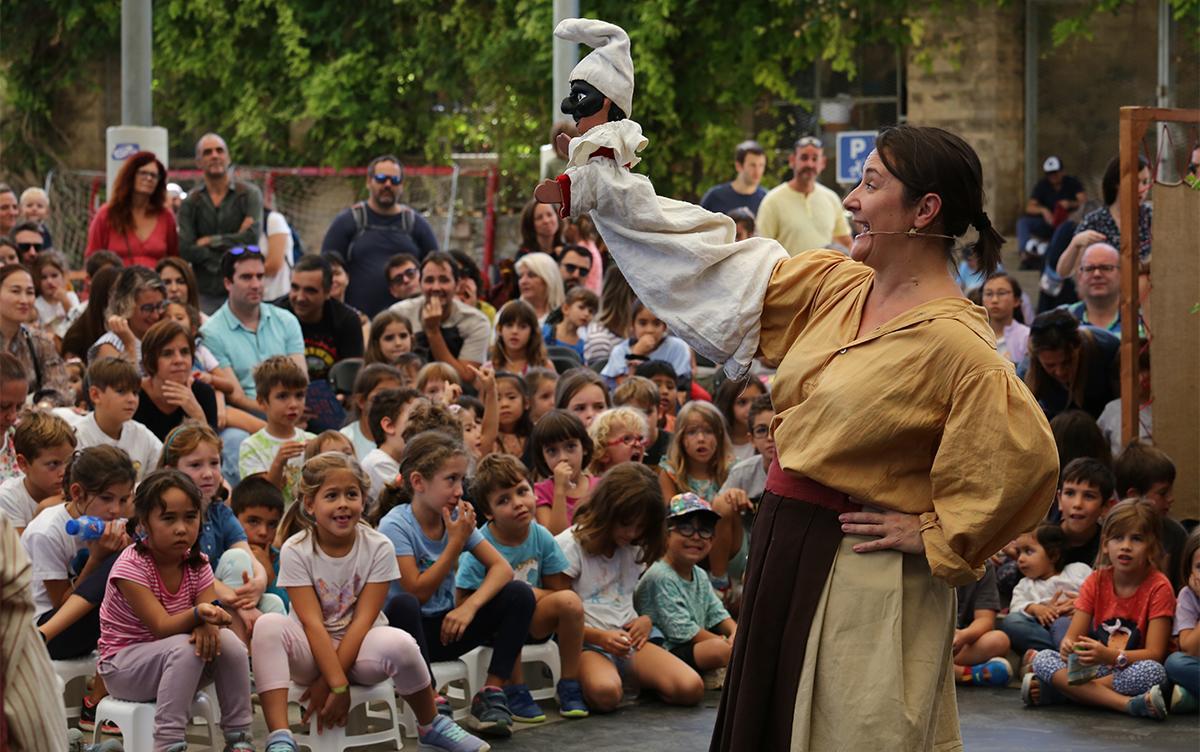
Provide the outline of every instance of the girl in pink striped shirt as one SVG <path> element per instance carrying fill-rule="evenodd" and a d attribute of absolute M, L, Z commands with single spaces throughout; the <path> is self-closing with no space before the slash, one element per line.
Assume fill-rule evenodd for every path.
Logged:
<path fill-rule="evenodd" d="M 130 534 L 138 541 L 120 554 L 110 572 L 106 594 L 100 610 L 99 671 L 113 697 L 134 702 L 157 702 L 154 735 L 154 752 L 183 752 L 188 748 L 185 735 L 193 695 L 202 686 L 215 682 L 227 752 L 252 752 L 249 664 L 246 646 L 226 627 L 232 618 L 215 600 L 212 569 L 196 545 L 201 518 L 201 492 L 187 476 L 170 468 L 148 474 L 136 491 Z"/>

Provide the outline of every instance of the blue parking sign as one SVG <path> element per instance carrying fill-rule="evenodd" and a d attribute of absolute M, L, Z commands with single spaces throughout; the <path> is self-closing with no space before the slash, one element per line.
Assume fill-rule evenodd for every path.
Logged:
<path fill-rule="evenodd" d="M 861 180 L 863 165 L 867 157 L 874 148 L 877 134 L 875 131 L 849 131 L 837 133 L 837 152 L 836 179 L 839 184 L 856 184 Z"/>

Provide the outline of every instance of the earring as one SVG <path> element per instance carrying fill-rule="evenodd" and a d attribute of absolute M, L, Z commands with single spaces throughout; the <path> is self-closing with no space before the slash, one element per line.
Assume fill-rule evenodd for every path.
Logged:
<path fill-rule="evenodd" d="M 914 238 L 917 236 L 918 232 L 917 228 L 914 226 L 907 231 L 906 235 L 910 238 Z"/>

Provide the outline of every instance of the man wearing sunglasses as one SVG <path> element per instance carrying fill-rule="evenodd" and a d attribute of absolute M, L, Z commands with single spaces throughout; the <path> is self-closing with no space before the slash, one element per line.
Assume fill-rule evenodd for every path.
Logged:
<path fill-rule="evenodd" d="M 45 242 L 39 224 L 31 221 L 25 221 L 17 224 L 13 230 L 12 234 L 21 262 L 27 266 L 31 266 L 38 253 L 48 248 Z"/>
<path fill-rule="evenodd" d="M 329 226 L 322 244 L 322 253 L 336 252 L 346 259 L 346 270 L 350 278 L 344 302 L 372 317 L 397 299 L 391 292 L 387 268 L 389 260 L 399 253 L 406 253 L 419 260 L 438 248 L 433 232 L 427 221 L 414 209 L 400 202 L 403 179 L 403 168 L 398 156 L 382 155 L 372 160 L 367 166 L 366 185 L 369 196 L 365 202 L 359 202 L 340 212 Z"/>
<path fill-rule="evenodd" d="M 232 179 L 228 147 L 222 137 L 214 133 L 206 133 L 196 144 L 196 166 L 203 171 L 203 183 L 192 190 L 182 204 L 177 218 L 180 255 L 191 263 L 196 276 L 201 308 L 211 315 L 227 298 L 221 266 L 223 254 L 232 248 L 258 244 L 262 217 L 263 198 L 259 189 L 250 182 Z"/>
<path fill-rule="evenodd" d="M 389 293 L 395 301 L 406 300 L 421 295 L 420 262 L 413 255 L 405 253 L 400 253 L 390 258 L 384 271 L 387 276 Z"/>
<path fill-rule="evenodd" d="M 564 291 L 568 291 L 572 288 L 584 284 L 592 268 L 592 259 L 590 251 L 584 246 L 571 244 L 564 247 L 559 261 L 559 270 L 563 281 Z"/>
<path fill-rule="evenodd" d="M 804 136 L 797 140 L 788 161 L 794 173 L 790 180 L 772 189 L 761 202 L 756 218 L 756 228 L 758 235 L 775 239 L 793 256 L 804 251 L 829 247 L 837 244 L 843 250 L 848 250 L 852 242 L 841 199 L 834 191 L 820 184 L 817 179 L 826 166 L 826 159 L 821 140 L 811 136 Z"/>

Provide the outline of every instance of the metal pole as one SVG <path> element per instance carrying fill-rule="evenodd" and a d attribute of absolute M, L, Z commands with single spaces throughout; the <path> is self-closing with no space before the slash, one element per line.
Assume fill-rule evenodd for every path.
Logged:
<path fill-rule="evenodd" d="M 1164 108 L 1172 107 L 1172 74 L 1170 65 L 1172 20 L 1170 4 L 1170 0 L 1159 0 L 1158 13 L 1158 72 L 1157 105 Z"/>
<path fill-rule="evenodd" d="M 550 122 L 555 123 L 566 118 L 559 109 L 559 105 L 568 92 L 570 83 L 569 78 L 571 71 L 579 61 L 578 44 L 555 37 L 553 43 L 553 89 L 550 100 Z M 562 19 L 579 17 L 579 0 L 554 0 L 553 6 L 555 27 Z"/>
<path fill-rule="evenodd" d="M 1037 134 L 1038 118 L 1038 29 L 1036 0 L 1025 0 L 1025 29 L 1024 80 L 1025 86 L 1024 109 L 1024 173 L 1025 191 L 1030 190 L 1039 174 Z"/>
<path fill-rule="evenodd" d="M 122 125 L 153 126 L 151 89 L 152 83 L 152 15 L 151 0 L 122 0 L 121 27 L 121 105 Z"/>

